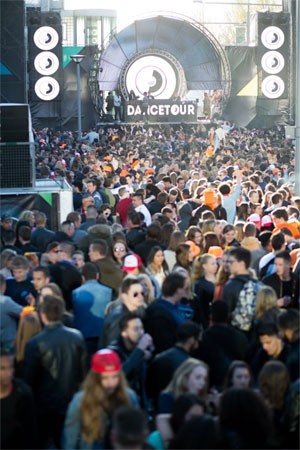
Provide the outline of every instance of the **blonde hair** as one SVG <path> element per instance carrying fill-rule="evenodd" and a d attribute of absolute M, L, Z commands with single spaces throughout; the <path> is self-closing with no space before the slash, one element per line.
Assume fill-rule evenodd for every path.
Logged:
<path fill-rule="evenodd" d="M 191 275 L 191 281 L 194 283 L 199 280 L 199 278 L 203 277 L 205 275 L 205 271 L 204 266 L 208 261 L 209 259 L 214 258 L 214 256 L 207 253 L 200 255 L 193 261 L 193 263 Z"/>
<path fill-rule="evenodd" d="M 174 395 L 175 399 L 181 395 L 187 393 L 188 389 L 187 385 L 189 377 L 195 368 L 200 367 L 204 368 L 206 370 L 207 374 L 206 386 L 204 388 L 202 392 L 199 392 L 199 395 L 206 397 L 208 388 L 208 381 L 209 369 L 208 365 L 204 363 L 204 362 L 194 358 L 189 358 L 183 362 L 176 370 L 173 375 L 172 379 L 166 389 L 166 391 L 171 391 Z"/>
<path fill-rule="evenodd" d="M 154 300 L 155 298 L 155 294 L 154 287 L 151 281 L 149 276 L 146 274 L 139 274 L 137 277 L 138 281 L 145 281 L 147 285 L 148 289 L 148 295 L 144 296 L 144 300 L 146 304 L 147 305 L 151 304 Z"/>
<path fill-rule="evenodd" d="M 201 227 L 201 231 L 203 236 L 206 232 L 214 232 L 215 227 L 216 223 L 216 220 L 214 219 L 208 219 L 204 221 L 203 220 Z"/>
<path fill-rule="evenodd" d="M 234 224 L 235 238 L 238 242 L 241 242 L 244 238 L 245 237 L 244 232 L 244 228 L 245 222 L 239 221 Z"/>
<path fill-rule="evenodd" d="M 99 374 L 90 370 L 83 384 L 83 389 L 84 393 L 80 405 L 81 433 L 83 438 L 87 443 L 92 444 L 96 441 L 102 440 L 105 435 L 108 418 L 112 414 L 114 410 L 123 405 L 130 405 L 130 399 L 127 390 L 127 384 L 125 376 L 122 371 L 119 373 L 120 379 L 119 385 L 113 393 L 108 395 L 106 391 L 103 388 L 101 382 L 101 374 Z"/>
<path fill-rule="evenodd" d="M 268 310 L 272 308 L 277 307 L 277 295 L 275 291 L 272 287 L 265 285 L 258 291 L 256 299 L 256 307 L 255 305 L 256 313 L 256 319 L 258 319 L 262 317 Z"/>
<path fill-rule="evenodd" d="M 25 350 L 26 345 L 30 339 L 41 331 L 42 327 L 37 313 L 32 313 L 27 315 L 20 319 L 16 336 L 15 344 L 16 346 L 16 362 L 20 362 L 24 360 L 24 356 Z"/>

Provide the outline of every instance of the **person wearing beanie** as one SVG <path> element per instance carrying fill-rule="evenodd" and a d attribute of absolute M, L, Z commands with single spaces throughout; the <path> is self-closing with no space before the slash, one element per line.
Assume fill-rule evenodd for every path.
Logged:
<path fill-rule="evenodd" d="M 62 445 L 62 449 L 76 449 L 111 448 L 109 440 L 109 433 L 112 416 L 118 407 L 130 405 L 138 405 L 137 397 L 134 391 L 128 388 L 126 379 L 122 369 L 122 365 L 119 356 L 115 351 L 108 349 L 102 349 L 93 354 L 91 361 L 91 366 L 83 384 L 83 389 L 75 394 L 68 408 L 67 414 L 64 426 Z"/>

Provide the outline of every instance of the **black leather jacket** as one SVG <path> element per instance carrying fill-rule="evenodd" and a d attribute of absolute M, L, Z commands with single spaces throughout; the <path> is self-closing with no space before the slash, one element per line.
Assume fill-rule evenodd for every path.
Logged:
<path fill-rule="evenodd" d="M 61 414 L 65 413 L 69 402 L 74 394 L 79 388 L 85 374 L 86 364 L 85 344 L 81 333 L 77 330 L 65 327 L 60 323 L 56 323 L 45 326 L 43 330 L 29 341 L 26 347 L 25 354 L 25 380 L 31 387 L 34 395 L 37 408 Z"/>

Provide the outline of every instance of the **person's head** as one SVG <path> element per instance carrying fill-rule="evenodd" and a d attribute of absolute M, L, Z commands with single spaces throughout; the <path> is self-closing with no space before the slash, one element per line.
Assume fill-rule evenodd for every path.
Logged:
<path fill-rule="evenodd" d="M 141 273 L 137 275 L 137 278 L 140 284 L 142 285 L 144 297 L 144 302 L 147 306 L 153 302 L 155 298 L 155 294 L 154 287 L 149 276 L 145 273 Z"/>
<path fill-rule="evenodd" d="M 106 258 L 106 257 L 108 253 L 108 246 L 107 242 L 101 239 L 96 239 L 89 247 L 89 258 L 91 262 L 97 261 L 97 260 Z"/>
<path fill-rule="evenodd" d="M 251 253 L 248 249 L 241 247 L 236 247 L 230 250 L 229 262 L 230 266 L 230 273 L 233 275 L 239 275 L 237 274 L 247 273 L 248 270 L 250 266 L 251 258 Z"/>
<path fill-rule="evenodd" d="M 186 296 L 187 285 L 189 285 L 189 279 L 182 274 L 178 272 L 173 272 L 168 274 L 164 280 L 162 286 L 161 290 L 163 298 L 167 299 L 171 299 L 175 303 L 179 302 L 182 298 Z"/>
<path fill-rule="evenodd" d="M 88 262 L 82 267 L 82 270 L 81 272 L 84 283 L 85 282 L 91 280 L 98 280 L 99 278 L 99 272 L 98 268 L 94 263 Z"/>
<path fill-rule="evenodd" d="M 134 193 L 134 195 L 132 197 L 132 204 L 134 208 L 138 208 L 137 207 L 142 205 L 143 203 L 143 195 L 141 194 Z"/>
<path fill-rule="evenodd" d="M 40 304 L 42 303 L 45 296 L 49 295 L 51 296 L 52 295 L 61 299 L 61 300 L 64 304 L 63 294 L 61 289 L 56 283 L 52 282 L 50 282 L 43 287 L 41 288 L 40 293 L 40 299 L 39 297 Z"/>
<path fill-rule="evenodd" d="M 258 379 L 258 383 L 260 391 L 264 399 L 267 401 L 269 405 L 276 410 L 280 410 L 283 406 L 285 401 L 290 382 L 290 378 L 288 370 L 286 366 L 280 361 L 267 361 L 264 365 L 259 374 Z"/>
<path fill-rule="evenodd" d="M 113 247 L 113 255 L 116 261 L 121 262 L 128 251 L 127 245 L 125 241 L 121 240 L 118 240 L 114 242 Z"/>
<path fill-rule="evenodd" d="M 266 231 L 262 231 L 258 236 L 258 238 L 261 244 L 262 248 L 267 250 L 270 251 L 271 251 L 271 242 L 272 232 L 267 230 Z"/>
<path fill-rule="evenodd" d="M 123 279 L 120 290 L 120 297 L 127 308 L 131 311 L 135 311 L 144 304 L 144 299 L 143 288 L 136 276 L 128 275 Z"/>
<path fill-rule="evenodd" d="M 152 268 L 157 270 L 158 271 L 164 266 L 164 262 L 165 260 L 163 251 L 160 246 L 156 246 L 152 247 L 147 258 L 147 265 Z"/>
<path fill-rule="evenodd" d="M 97 189 L 97 182 L 95 180 L 91 179 L 89 179 L 86 183 L 87 192 L 91 194 L 93 194 Z"/>
<path fill-rule="evenodd" d="M 184 243 L 180 244 L 179 244 L 176 250 L 176 258 L 177 264 L 185 268 L 189 268 L 191 265 L 193 261 L 194 257 L 193 252 L 191 248 L 188 244 Z"/>
<path fill-rule="evenodd" d="M 195 394 L 189 393 L 185 393 L 178 396 L 175 400 L 172 408 L 170 420 L 170 424 L 174 433 L 177 433 L 178 431 L 185 422 L 191 419 L 196 416 L 201 416 L 205 414 L 207 410 L 206 402 L 202 398 Z"/>
<path fill-rule="evenodd" d="M 9 249 L 5 249 L 1 252 L 0 265 L 0 269 L 6 268 L 10 270 L 11 268 L 11 264 L 13 259 L 16 255 L 16 252 L 13 250 Z"/>
<path fill-rule="evenodd" d="M 271 238 L 271 243 L 272 249 L 276 252 L 283 250 L 284 250 L 285 246 L 286 246 L 285 237 L 283 233 L 279 231 L 279 232 L 274 233 Z"/>
<path fill-rule="evenodd" d="M 200 246 L 202 238 L 202 234 L 200 228 L 196 226 L 190 226 L 187 231 L 186 234 L 186 239 L 189 240 L 193 241 L 196 245 Z"/>
<path fill-rule="evenodd" d="M 122 271 L 126 273 L 128 273 L 132 275 L 137 275 L 139 274 L 141 269 L 143 269 L 143 264 L 139 254 L 129 253 L 123 258 L 122 267 Z"/>
<path fill-rule="evenodd" d="M 37 228 L 38 227 L 45 227 L 47 222 L 47 217 L 45 213 L 40 211 L 38 211 L 35 216 L 35 220 Z"/>
<path fill-rule="evenodd" d="M 209 370 L 207 365 L 203 362 L 197 359 L 193 358 L 188 358 L 178 367 L 174 373 L 171 381 L 165 390 L 173 392 L 175 398 L 184 393 L 190 393 L 203 396 L 206 396 L 209 380 L 208 381 L 209 374 Z"/>
<path fill-rule="evenodd" d="M 7 391 L 10 389 L 12 381 L 14 374 L 14 354 L 12 348 L 7 348 L 1 345 L 0 352 L 0 383 L 1 391 Z"/>
<path fill-rule="evenodd" d="M 122 406 L 116 410 L 113 416 L 112 423 L 111 437 L 112 445 L 114 449 L 122 450 L 126 449 L 131 450 L 143 449 L 145 440 L 149 434 L 149 430 L 145 413 L 138 407 L 130 405 L 131 406 Z"/>
<path fill-rule="evenodd" d="M 276 227 L 288 221 L 288 213 L 286 208 L 282 207 L 283 208 L 277 208 L 272 211 L 271 215 L 273 222 L 274 226 Z"/>
<path fill-rule="evenodd" d="M 60 242 L 58 246 L 58 260 L 61 261 L 63 260 L 72 261 L 72 256 L 74 252 L 75 248 L 73 244 L 71 242 L 63 241 L 65 242 Z"/>
<path fill-rule="evenodd" d="M 230 245 L 235 238 L 235 230 L 233 225 L 229 224 L 227 225 L 225 225 L 223 229 L 223 235 L 225 243 L 225 245 Z"/>
<path fill-rule="evenodd" d="M 112 412 L 116 407 L 130 404 L 127 388 L 127 384 L 126 379 L 123 373 L 120 359 L 117 353 L 109 349 L 102 349 L 93 354 L 91 361 L 91 368 L 83 384 L 83 395 L 80 407 L 81 430 L 84 440 L 90 444 L 94 444 L 95 442 L 103 439 L 107 430 L 106 425 L 107 411 Z"/>
<path fill-rule="evenodd" d="M 40 305 L 40 315 L 42 322 L 46 325 L 53 323 L 62 322 L 62 319 L 64 311 L 64 305 L 61 299 L 53 295 L 47 295 L 43 298 L 43 302 Z"/>
<path fill-rule="evenodd" d="M 33 212 L 29 210 L 25 210 L 20 214 L 19 219 L 20 223 L 21 221 L 28 222 L 31 228 L 32 226 L 33 228 L 35 221 L 35 217 Z"/>
<path fill-rule="evenodd" d="M 270 286 L 265 285 L 261 287 L 261 288 L 258 292 L 256 298 L 255 311 L 256 309 L 256 319 L 258 319 L 262 317 L 269 309 L 278 307 L 277 306 L 277 295 L 274 289 Z"/>
<path fill-rule="evenodd" d="M 175 449 L 180 449 L 184 448 L 201 450 L 199 449 L 213 449 L 217 448 L 218 439 L 217 438 L 217 426 L 215 421 L 212 416 L 205 415 L 201 415 L 196 413 L 192 415 L 192 417 L 184 423 L 175 436 L 171 441 L 170 448 Z"/>
<path fill-rule="evenodd" d="M 121 336 L 132 346 L 136 346 L 144 333 L 144 327 L 140 317 L 136 313 L 130 312 L 132 313 L 128 313 L 121 318 L 119 327 L 120 327 Z"/>
<path fill-rule="evenodd" d="M 54 264 L 58 262 L 59 260 L 59 242 L 55 241 L 53 241 L 47 245 L 46 250 L 47 259 L 49 260 L 51 264 Z"/>
<path fill-rule="evenodd" d="M 275 254 L 275 267 L 276 273 L 279 277 L 281 279 L 285 278 L 290 272 L 291 262 L 291 257 L 289 252 L 287 251 L 282 251 Z"/>
<path fill-rule="evenodd" d="M 283 346 L 282 338 L 280 337 L 279 332 L 277 325 L 273 322 L 267 322 L 261 321 L 257 326 L 257 334 L 260 342 L 265 352 L 270 356 L 274 358 L 278 357 L 282 350 Z"/>
<path fill-rule="evenodd" d="M 226 442 L 226 447 L 233 448 L 230 446 L 235 445 L 239 448 L 248 448 L 257 449 L 264 448 L 267 443 L 272 427 L 270 412 L 267 406 L 258 393 L 251 389 L 246 388 L 234 388 L 232 387 L 223 393 L 220 400 L 219 417 L 220 430 L 222 434 L 227 435 L 228 442 Z M 230 437 L 234 438 L 234 445 L 231 441 Z"/>
<path fill-rule="evenodd" d="M 75 230 L 74 223 L 69 220 L 65 220 L 65 221 L 61 223 L 60 228 L 60 230 L 68 236 L 71 237 L 74 235 Z"/>
<path fill-rule="evenodd" d="M 207 253 L 200 255 L 194 260 L 192 274 L 192 280 L 195 281 L 202 277 L 207 277 L 214 276 L 216 273 L 218 269 L 217 260 L 213 255 L 210 255 Z"/>
<path fill-rule="evenodd" d="M 184 347 L 190 354 L 199 347 L 199 341 L 202 330 L 200 326 L 196 323 L 192 321 L 186 321 L 178 327 L 177 332 L 177 337 L 176 341 L 179 345 Z"/>
<path fill-rule="evenodd" d="M 12 263 L 12 269 L 13 275 L 16 281 L 20 282 L 24 281 L 27 277 L 30 267 L 30 265 L 28 259 L 24 256 L 18 255 L 13 258 Z"/>
<path fill-rule="evenodd" d="M 41 331 L 41 325 L 40 320 L 37 313 L 33 311 L 27 313 L 25 307 L 21 314 L 16 336 L 16 359 L 18 362 L 24 360 L 25 348 L 27 343 L 30 339 Z"/>
<path fill-rule="evenodd" d="M 36 291 L 40 292 L 41 289 L 50 282 L 50 273 L 48 267 L 43 266 L 39 266 L 35 268 L 34 269 L 32 273 L 33 283 L 33 284 Z"/>
<path fill-rule="evenodd" d="M 295 342 L 299 339 L 300 325 L 300 315 L 299 310 L 293 308 L 289 308 L 284 311 L 279 315 L 278 320 L 278 325 L 281 335 L 285 337 L 289 342 Z"/>
<path fill-rule="evenodd" d="M 181 231 L 173 231 L 171 235 L 169 244 L 168 249 L 169 250 L 176 251 L 176 250 L 179 245 L 180 244 L 185 242 L 186 238 L 185 239 L 185 234 Z"/>
<path fill-rule="evenodd" d="M 227 303 L 226 303 L 222 301 L 216 301 L 211 304 L 210 312 L 211 320 L 213 324 L 227 324 L 229 320 L 229 312 L 228 308 Z"/>
<path fill-rule="evenodd" d="M 230 365 L 227 372 L 225 379 L 224 386 L 226 388 L 234 387 L 239 389 L 243 388 L 244 389 L 249 388 L 251 383 L 251 371 L 249 366 L 245 361 L 234 360 Z"/>
<path fill-rule="evenodd" d="M 21 225 L 18 231 L 19 235 L 19 239 L 20 243 L 25 244 L 25 243 L 29 243 L 31 238 L 31 226 Z"/>
<path fill-rule="evenodd" d="M 85 264 L 85 259 L 84 252 L 80 250 L 76 250 L 73 254 L 72 256 L 72 260 L 75 266 L 78 270 L 82 270 L 82 269 Z"/>

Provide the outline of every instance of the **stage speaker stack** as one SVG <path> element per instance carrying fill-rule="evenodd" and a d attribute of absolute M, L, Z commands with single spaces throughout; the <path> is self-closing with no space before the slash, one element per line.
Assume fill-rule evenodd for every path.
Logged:
<path fill-rule="evenodd" d="M 62 51 L 62 30 L 60 13 L 52 12 L 42 13 L 39 9 L 29 8 L 27 16 L 29 61 L 28 63 L 29 83 L 29 102 L 60 101 L 63 84 Z"/>
<path fill-rule="evenodd" d="M 29 105 L 23 104 L 0 104 L 0 133 L 1 137 L 0 146 L 0 189 L 11 189 L 30 188 L 34 187 L 34 145 L 32 137 L 30 112 Z"/>
<path fill-rule="evenodd" d="M 272 100 L 277 99 L 286 99 L 289 95 L 290 52 L 290 17 L 288 13 L 274 13 L 269 12 L 265 13 L 258 13 L 258 49 L 257 47 L 259 82 L 259 97 Z"/>

